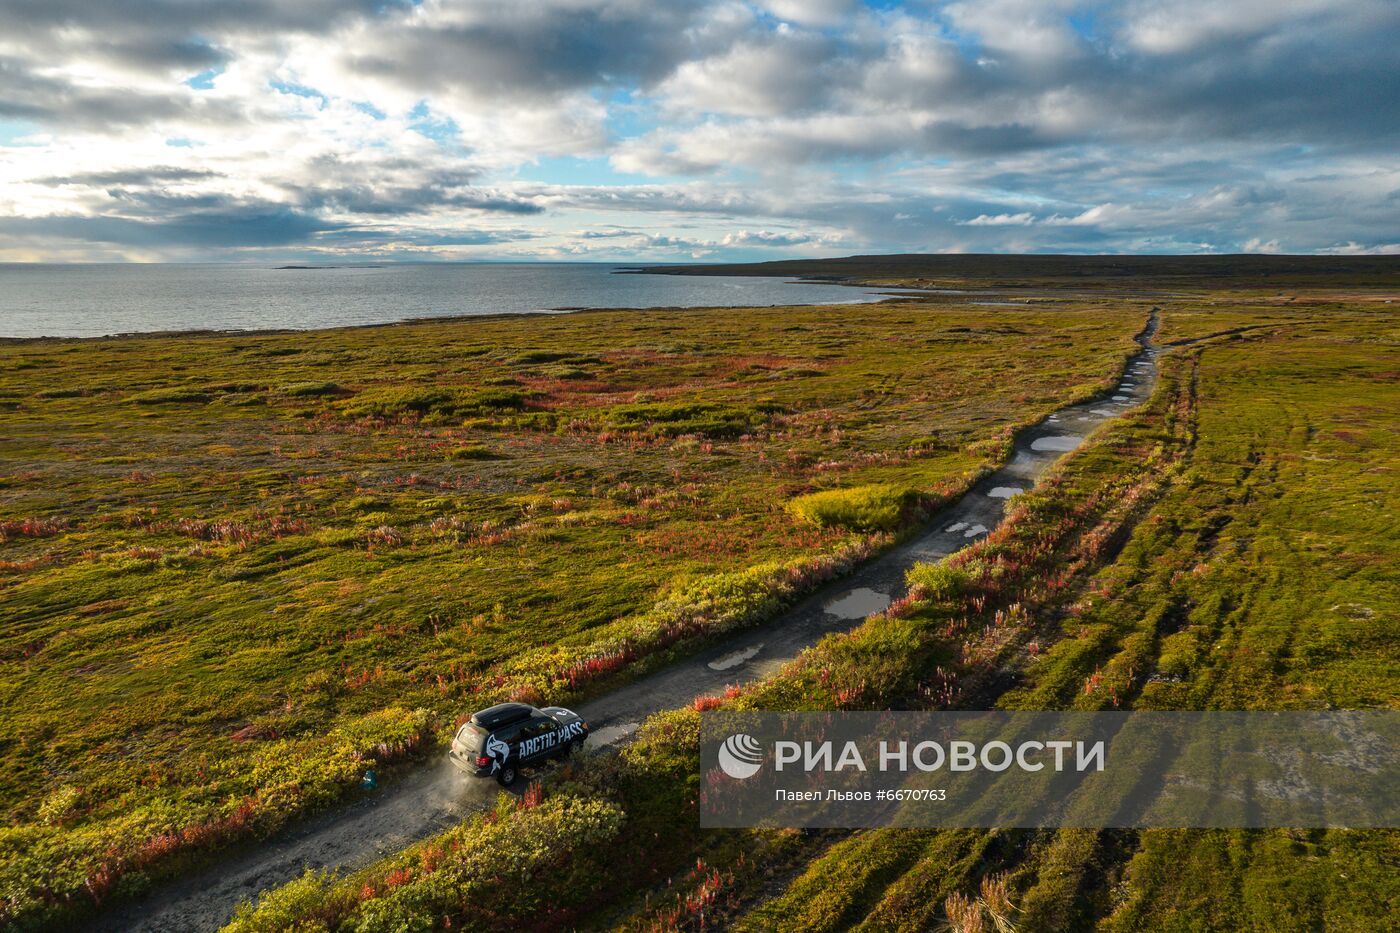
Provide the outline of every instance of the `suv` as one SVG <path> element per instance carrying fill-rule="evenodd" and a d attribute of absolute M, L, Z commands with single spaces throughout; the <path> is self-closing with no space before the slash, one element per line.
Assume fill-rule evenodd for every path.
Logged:
<path fill-rule="evenodd" d="M 588 724 L 572 711 L 559 707 L 535 708 L 526 704 L 507 702 L 477 712 L 455 734 L 448 757 L 459 769 L 474 776 L 494 776 L 502 786 L 513 784 L 522 767 L 541 764 L 551 758 L 567 756 L 584 743 L 589 731 Z"/>

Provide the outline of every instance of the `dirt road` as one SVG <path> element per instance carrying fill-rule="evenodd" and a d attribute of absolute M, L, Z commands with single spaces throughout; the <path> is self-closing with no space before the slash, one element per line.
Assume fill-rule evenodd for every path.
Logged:
<path fill-rule="evenodd" d="M 905 593 L 905 573 L 917 563 L 941 559 L 979 539 L 1002 520 L 1007 497 L 1031 488 L 1039 474 L 1081 443 L 1089 431 L 1147 399 L 1156 377 L 1158 348 L 1150 342 L 1158 324 L 1155 312 L 1139 341 L 1144 348 L 1129 361 L 1115 391 L 1106 398 L 1065 408 L 1017 435 L 1011 460 L 929 521 L 925 532 L 876 558 L 846 578 L 830 584 L 766 624 L 738 634 L 721 645 L 605 695 L 578 710 L 592 725 L 591 749 L 625 740 L 648 714 L 689 704 L 696 698 L 767 675 L 828 634 L 849 629 Z M 96 926 L 105 930 L 182 931 L 213 930 L 226 923 L 239 903 L 300 875 L 306 867 L 354 869 L 445 828 L 493 802 L 499 789 L 493 781 L 464 778 L 443 759 L 360 799 L 305 822 L 269 842 L 232 855 L 177 882 L 156 888 L 147 899 L 115 909 Z"/>

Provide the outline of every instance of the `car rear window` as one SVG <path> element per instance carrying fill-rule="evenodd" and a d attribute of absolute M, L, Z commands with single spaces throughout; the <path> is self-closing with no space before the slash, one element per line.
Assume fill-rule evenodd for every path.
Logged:
<path fill-rule="evenodd" d="M 458 731 L 457 740 L 468 749 L 475 750 L 480 748 L 487 731 L 472 723 L 467 723 Z"/>

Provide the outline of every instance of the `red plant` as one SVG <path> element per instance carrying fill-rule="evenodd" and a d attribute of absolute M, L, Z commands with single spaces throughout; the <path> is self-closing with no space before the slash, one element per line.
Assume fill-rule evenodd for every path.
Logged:
<path fill-rule="evenodd" d="M 411 869 L 405 866 L 390 871 L 383 879 L 383 884 L 385 888 L 393 888 L 407 883 L 413 880 L 413 873 Z"/>
<path fill-rule="evenodd" d="M 543 801 L 545 796 L 543 784 L 539 782 L 533 782 L 526 789 L 519 802 L 519 808 L 523 810 L 531 809 L 540 805 Z"/>
<path fill-rule="evenodd" d="M 59 534 L 68 529 L 70 523 L 65 519 L 26 518 L 26 519 L 0 522 L 0 543 L 19 537 L 46 537 Z"/>

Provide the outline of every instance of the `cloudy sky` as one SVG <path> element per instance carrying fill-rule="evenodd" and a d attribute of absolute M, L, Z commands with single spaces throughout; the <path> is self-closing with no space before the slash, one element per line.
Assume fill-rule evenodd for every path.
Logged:
<path fill-rule="evenodd" d="M 780 0 L 0 0 L 0 261 L 358 258 L 417 259 L 741 260 L 892 251 L 1241 252 L 1400 252 L 1400 3 L 1395 0 L 969 0 L 949 3 Z"/>

